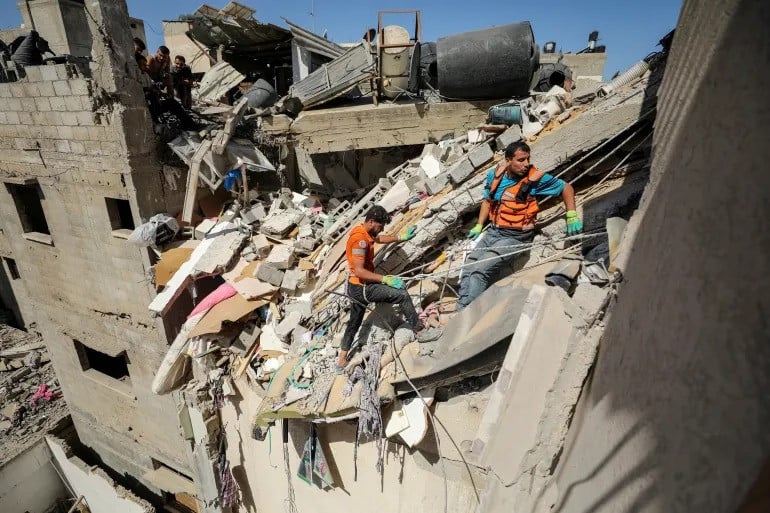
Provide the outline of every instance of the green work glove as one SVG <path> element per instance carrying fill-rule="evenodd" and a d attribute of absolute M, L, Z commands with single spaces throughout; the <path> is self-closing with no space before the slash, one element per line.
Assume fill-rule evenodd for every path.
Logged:
<path fill-rule="evenodd" d="M 474 239 L 480 235 L 484 226 L 481 224 L 476 224 L 469 232 L 467 237 L 470 239 Z"/>
<path fill-rule="evenodd" d="M 416 225 L 412 225 L 407 228 L 401 232 L 398 236 L 398 240 L 401 241 L 407 241 L 413 238 L 414 238 L 416 230 Z"/>
<path fill-rule="evenodd" d="M 397 276 L 387 275 L 382 277 L 382 283 L 386 285 L 397 289 L 401 289 L 405 288 L 405 284 L 402 278 Z"/>
<path fill-rule="evenodd" d="M 573 235 L 578 233 L 582 231 L 583 227 L 583 222 L 578 218 L 577 211 L 571 210 L 566 212 L 566 231 L 567 235 Z"/>

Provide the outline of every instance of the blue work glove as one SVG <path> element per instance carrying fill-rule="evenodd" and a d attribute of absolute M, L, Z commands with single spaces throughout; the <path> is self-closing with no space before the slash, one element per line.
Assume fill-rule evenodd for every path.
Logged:
<path fill-rule="evenodd" d="M 397 289 L 401 289 L 405 288 L 405 284 L 402 278 L 395 276 L 387 275 L 382 277 L 382 283 L 386 285 Z"/>
<path fill-rule="evenodd" d="M 467 237 L 469 238 L 467 239 L 474 239 L 480 235 L 483 229 L 483 225 L 481 224 L 476 224 L 469 232 Z"/>
<path fill-rule="evenodd" d="M 571 210 L 566 212 L 566 231 L 567 235 L 573 235 L 581 232 L 583 228 L 583 222 L 578 218 L 577 211 Z"/>
<path fill-rule="evenodd" d="M 407 228 L 400 233 L 399 232 L 398 239 L 400 241 L 407 241 L 413 238 L 414 238 L 416 230 L 416 225 L 412 225 Z"/>

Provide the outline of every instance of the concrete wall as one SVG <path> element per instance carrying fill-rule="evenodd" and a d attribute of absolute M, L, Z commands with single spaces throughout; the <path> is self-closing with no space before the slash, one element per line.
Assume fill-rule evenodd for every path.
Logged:
<path fill-rule="evenodd" d="M 338 513 L 342 511 L 367 511 L 412 513 L 416 511 L 435 513 L 444 512 L 444 474 L 437 453 L 433 433 L 430 429 L 421 443 L 412 451 L 404 445 L 385 442 L 386 451 L 383 477 L 375 470 L 376 452 L 375 442 L 364 442 L 358 447 L 357 466 L 354 459 L 356 428 L 355 422 L 339 422 L 329 425 L 319 425 L 317 431 L 337 486 L 327 490 L 309 485 L 296 476 L 304 444 L 310 434 L 310 423 L 292 418 L 290 422 L 289 467 L 298 510 L 319 513 Z M 253 419 L 261 403 L 260 398 L 246 385 L 238 388 L 244 396 L 222 408 L 222 421 L 228 435 L 228 456 L 235 480 L 240 486 L 244 512 L 285 511 L 285 500 L 288 495 L 288 483 L 283 459 L 280 421 L 272 429 L 271 437 L 261 443 L 251 437 Z M 477 495 L 481 496 L 486 485 L 486 474 L 471 464 L 470 473 L 462 463 L 449 438 L 440 432 L 441 452 L 445 458 L 449 511 L 474 511 Z M 449 430 L 457 445 L 468 446 L 475 435 L 489 395 L 481 392 L 453 398 L 436 406 L 435 414 Z"/>
<path fill-rule="evenodd" d="M 34 321 L 49 345 L 50 354 L 81 440 L 115 470 L 139 477 L 153 466 L 152 458 L 189 473 L 186 447 L 178 431 L 176 407 L 172 398 L 155 396 L 150 389 L 151 380 L 168 347 L 162 324 L 150 316 L 146 306 L 155 294 L 147 279 L 150 262 L 147 250 L 128 244 L 120 232 L 113 232 L 105 198 L 128 200 L 135 226 L 161 211 L 178 212 L 183 191 L 174 194 L 164 189 L 162 171 L 155 154 L 156 145 L 132 53 L 131 37 L 125 2 L 88 2 L 92 15 L 112 36 L 109 49 L 101 39 L 94 40 L 93 52 L 96 57 L 90 70 L 79 70 L 69 65 L 28 67 L 24 82 L 0 84 L 0 182 L 36 181 L 42 194 L 41 202 L 51 236 L 45 239 L 24 234 L 18 211 L 6 185 L 0 183 L 0 248 L 17 262 L 21 279 L 14 292 L 27 325 Z M 112 356 L 125 352 L 128 358 L 129 380 L 118 381 L 93 369 L 84 371 L 74 341 Z"/>
<path fill-rule="evenodd" d="M 24 25 L 27 30 L 34 28 L 48 41 L 52 51 L 58 54 L 69 54 L 77 56 L 89 56 L 91 51 L 91 32 L 89 28 L 83 3 L 70 0 L 29 0 L 29 11 L 27 7 L 27 1 L 22 1 L 17 4 L 22 15 Z"/>
<path fill-rule="evenodd" d="M 5 464 L 0 469 L 0 510 L 4 513 L 23 513 L 28 512 L 41 513 L 47 510 L 56 503 L 57 499 L 69 497 L 68 493 L 51 462 L 51 455 L 44 439 L 42 439 Z"/>
<path fill-rule="evenodd" d="M 764 82 L 746 76 L 745 72 L 770 59 L 770 41 L 766 28 L 770 20 L 770 4 L 756 0 L 688 1 L 684 4 L 660 95 L 652 162 L 652 180 L 624 243 L 627 252 L 618 299 L 611 312 L 592 380 L 581 399 L 566 447 L 556 472 L 555 507 L 544 502 L 542 510 L 562 513 L 585 512 L 732 512 L 738 508 L 770 454 L 770 346 L 768 340 L 770 231 L 765 228 L 770 214 L 770 199 L 767 163 L 770 158 L 766 133 L 770 115 Z"/>
<path fill-rule="evenodd" d="M 607 53 L 561 54 L 559 53 L 547 54 L 540 53 L 540 64 L 560 62 L 569 67 L 573 73 L 573 81 L 575 84 L 575 95 L 581 95 L 586 94 L 595 90 L 602 84 L 607 56 Z"/>
<path fill-rule="evenodd" d="M 185 33 L 189 28 L 188 23 L 181 21 L 163 21 L 164 44 L 170 49 L 172 57 L 176 55 L 181 55 L 185 57 L 187 63 L 192 69 L 193 73 L 204 73 L 211 68 L 211 62 L 209 58 Z M 157 50 L 153 48 L 147 48 L 151 55 Z"/>
<path fill-rule="evenodd" d="M 91 467 L 75 456 L 71 455 L 65 443 L 55 437 L 47 436 L 44 442 L 51 453 L 54 463 L 69 487 L 78 497 L 83 496 L 90 513 L 151 513 L 156 510 L 148 503 L 134 496 L 126 490 L 115 484 L 103 470 L 97 467 Z"/>

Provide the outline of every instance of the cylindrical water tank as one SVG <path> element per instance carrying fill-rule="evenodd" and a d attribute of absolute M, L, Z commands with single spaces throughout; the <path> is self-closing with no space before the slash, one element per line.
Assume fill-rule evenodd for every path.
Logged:
<path fill-rule="evenodd" d="M 389 98 L 393 98 L 404 92 L 408 88 L 410 64 L 410 46 L 401 46 L 399 47 L 383 48 L 381 54 L 380 69 L 383 95 Z M 410 34 L 405 28 L 395 25 L 390 25 L 383 28 L 382 40 L 384 45 L 402 44 L 407 45 L 410 41 Z"/>
<path fill-rule="evenodd" d="M 539 50 L 534 41 L 534 35 L 529 21 L 463 33 L 441 38 L 437 42 L 439 91 L 445 97 L 459 99 L 481 99 L 522 97 L 527 96 L 532 77 L 539 64 Z"/>

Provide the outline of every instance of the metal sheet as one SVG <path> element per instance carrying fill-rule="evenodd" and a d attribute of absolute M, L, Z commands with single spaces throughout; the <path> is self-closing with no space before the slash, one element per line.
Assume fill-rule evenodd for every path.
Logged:
<path fill-rule="evenodd" d="M 344 48 L 313 32 L 293 23 L 285 18 L 282 18 L 289 26 L 295 42 L 299 45 L 313 52 L 333 59 L 338 57 L 345 52 Z"/>
<path fill-rule="evenodd" d="M 203 100 L 216 101 L 227 93 L 231 89 L 241 83 L 246 77 L 226 62 L 223 61 L 218 63 L 205 73 L 200 83 L 198 91 L 198 99 Z"/>
<path fill-rule="evenodd" d="M 318 69 L 290 88 L 289 96 L 298 99 L 305 108 L 323 103 L 343 94 L 371 76 L 374 62 L 369 43 L 363 41 L 356 46 L 349 49 L 345 53 Z"/>

